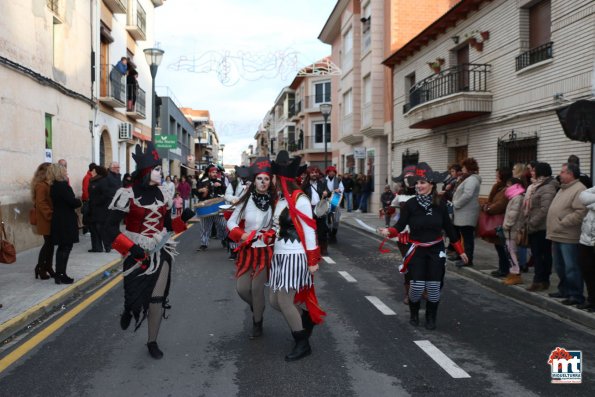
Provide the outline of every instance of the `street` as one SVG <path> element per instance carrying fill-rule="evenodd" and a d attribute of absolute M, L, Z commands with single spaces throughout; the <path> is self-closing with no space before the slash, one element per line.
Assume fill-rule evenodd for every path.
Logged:
<path fill-rule="evenodd" d="M 208 251 L 197 252 L 199 227 L 194 227 L 180 237 L 173 273 L 169 318 L 163 321 L 158 341 L 166 356 L 161 360 L 152 360 L 146 350 L 146 322 L 136 333 L 119 329 L 119 317 L 122 307 L 122 284 L 118 284 L 0 374 L 0 389 L 3 396 L 397 396 L 415 395 L 472 396 L 593 395 L 595 371 L 592 365 L 595 346 L 593 332 L 553 317 L 486 289 L 460 276 L 447 273 L 435 332 L 425 330 L 422 308 L 420 327 L 409 325 L 408 307 L 403 304 L 402 276 L 396 271 L 397 253 L 381 254 L 378 250 L 379 240 L 343 225 L 338 234 L 339 243 L 329 248 L 330 260 L 321 262 L 315 281 L 320 304 L 328 315 L 324 324 L 315 328 L 311 338 L 312 356 L 288 364 L 283 359 L 292 347 L 293 339 L 281 315 L 267 305 L 264 316 L 264 335 L 258 340 L 248 340 L 252 317 L 248 306 L 240 300 L 235 290 L 234 266 L 217 240 L 211 240 Z M 584 366 L 581 385 L 552 385 L 548 355 L 558 346 L 582 351 Z M 82 298 L 37 328 L 35 332 L 5 346 L 0 358 L 14 351 L 84 300 Z"/>

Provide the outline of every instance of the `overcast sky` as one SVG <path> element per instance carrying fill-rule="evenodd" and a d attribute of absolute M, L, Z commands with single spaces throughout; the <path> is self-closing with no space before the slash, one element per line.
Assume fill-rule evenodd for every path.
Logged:
<path fill-rule="evenodd" d="M 317 39 L 337 0 L 218 0 L 214 1 L 192 0 L 169 0 L 156 10 L 155 36 L 158 44 L 166 53 L 158 71 L 156 83 L 158 93 L 164 96 L 167 86 L 181 106 L 211 111 L 221 142 L 225 144 L 224 160 L 226 164 L 239 164 L 242 152 L 251 143 L 260 123 L 281 90 L 293 80 L 297 68 L 310 64 L 330 54 L 331 48 Z M 229 59 L 229 68 L 220 65 L 223 59 Z M 194 64 L 195 73 L 186 70 Z"/>

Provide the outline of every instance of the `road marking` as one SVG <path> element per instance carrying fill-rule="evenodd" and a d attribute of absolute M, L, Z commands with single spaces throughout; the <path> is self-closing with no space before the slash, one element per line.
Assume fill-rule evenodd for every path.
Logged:
<path fill-rule="evenodd" d="M 356 279 L 351 276 L 348 272 L 344 271 L 339 271 L 338 273 L 345 278 L 345 280 L 351 283 L 356 283 L 357 281 Z"/>
<path fill-rule="evenodd" d="M 450 375 L 454 378 L 470 378 L 471 376 L 465 371 L 461 368 L 449 358 L 441 351 L 428 340 L 413 341 L 427 354 Z"/>
<path fill-rule="evenodd" d="M 385 315 L 395 315 L 397 314 L 393 311 L 378 298 L 374 296 L 366 296 L 366 300 L 367 298 L 379 311 Z"/>
<path fill-rule="evenodd" d="M 59 329 L 85 309 L 109 291 L 123 280 L 123 276 L 119 274 L 112 280 L 99 289 L 90 296 L 45 328 L 0 360 L 0 374 L 9 367 Z M 173 239 L 179 237 L 183 232 L 175 235 Z M 189 225 L 188 228 L 192 227 L 194 225 Z"/>
<path fill-rule="evenodd" d="M 323 256 L 322 258 L 324 259 L 326 263 L 331 264 L 336 264 L 336 263 L 333 259 L 328 256 Z"/>

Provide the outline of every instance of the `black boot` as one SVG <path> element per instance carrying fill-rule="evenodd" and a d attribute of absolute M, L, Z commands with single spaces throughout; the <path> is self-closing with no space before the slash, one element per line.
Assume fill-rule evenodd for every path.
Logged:
<path fill-rule="evenodd" d="M 129 326 L 131 322 L 132 317 L 132 313 L 129 311 L 125 310 L 121 315 L 120 321 L 120 325 L 122 330 L 126 330 Z"/>
<path fill-rule="evenodd" d="M 425 328 L 429 330 L 434 330 L 436 327 L 437 307 L 438 309 L 439 302 L 433 302 L 427 301 L 426 304 L 426 321 Z"/>
<path fill-rule="evenodd" d="M 311 336 L 314 326 L 316 325 L 311 319 L 308 311 L 304 310 L 303 311 L 301 317 L 303 326 L 308 338 Z"/>
<path fill-rule="evenodd" d="M 157 344 L 158 343 L 154 341 L 152 342 L 147 343 L 148 351 L 149 349 L 149 354 L 155 359 L 160 359 L 163 357 L 163 353 L 159 348 Z"/>
<path fill-rule="evenodd" d="M 416 302 L 413 302 L 409 301 L 410 315 L 410 324 L 414 326 L 418 326 L 419 324 L 419 317 L 420 301 Z"/>
<path fill-rule="evenodd" d="M 261 318 L 261 321 L 257 322 L 256 323 L 253 319 L 253 326 L 251 335 L 248 337 L 251 339 L 255 339 L 261 336 L 262 336 L 263 330 L 263 321 Z"/>
<path fill-rule="evenodd" d="M 298 331 L 292 332 L 293 337 L 295 341 L 295 345 L 293 349 L 289 354 L 285 356 L 285 361 L 295 361 L 307 356 L 311 354 L 311 348 L 309 344 L 307 331 L 305 330 Z"/>
<path fill-rule="evenodd" d="M 336 243 L 337 243 L 337 237 L 336 237 L 338 229 L 332 229 L 329 234 L 329 243 L 333 244 Z"/>

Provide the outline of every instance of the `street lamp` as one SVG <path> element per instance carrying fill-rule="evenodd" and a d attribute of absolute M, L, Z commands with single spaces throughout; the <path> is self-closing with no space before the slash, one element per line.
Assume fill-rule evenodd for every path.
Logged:
<path fill-rule="evenodd" d="M 324 118 L 324 133 L 323 131 L 324 137 L 323 135 L 324 143 L 324 167 L 326 171 L 326 169 L 328 165 L 327 152 L 327 137 L 328 123 L 327 125 L 329 115 L 330 115 L 332 109 L 332 105 L 328 103 L 324 103 L 319 106 L 319 109 L 322 114 Z"/>
<path fill-rule="evenodd" d="M 164 53 L 164 51 L 158 48 L 148 48 L 143 50 L 145 54 L 146 60 L 150 67 L 150 71 L 152 79 L 152 88 L 151 92 L 152 96 L 152 106 L 153 110 L 151 126 L 151 139 L 154 144 L 155 142 L 156 114 L 155 99 L 155 78 Z"/>

